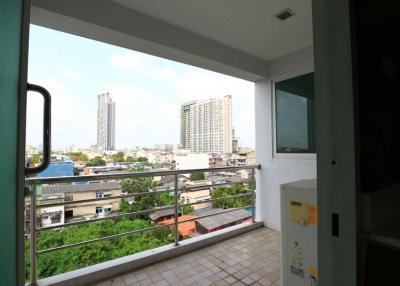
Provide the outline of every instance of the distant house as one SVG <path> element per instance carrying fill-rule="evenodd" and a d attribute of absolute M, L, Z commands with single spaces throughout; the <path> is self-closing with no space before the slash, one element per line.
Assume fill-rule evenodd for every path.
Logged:
<path fill-rule="evenodd" d="M 68 176 L 72 176 L 74 175 L 73 168 L 73 161 L 69 160 L 64 160 L 66 161 L 51 162 L 47 168 L 43 171 L 37 174 L 37 177 L 53 177 Z"/>
<path fill-rule="evenodd" d="M 234 211 L 203 218 L 196 220 L 196 232 L 199 234 L 203 234 L 212 232 L 221 229 L 239 224 L 247 220 L 252 219 L 252 214 L 244 209 L 239 209 Z M 212 212 L 222 211 L 224 209 L 213 209 Z"/>
<path fill-rule="evenodd" d="M 115 182 L 104 182 L 100 183 L 81 184 L 57 185 L 48 185 L 43 187 L 43 197 L 59 194 L 63 195 L 65 201 L 76 201 L 90 199 L 99 199 L 101 198 L 105 200 L 92 201 L 84 203 L 68 204 L 64 206 L 64 216 L 65 220 L 70 220 L 79 217 L 90 216 L 97 217 L 101 217 L 115 211 L 119 211 L 120 207 L 120 198 L 112 198 L 113 197 L 121 195 L 121 187 L 119 183 Z M 105 199 L 103 198 L 109 198 L 111 199 Z"/>
<path fill-rule="evenodd" d="M 193 220 L 186 222 L 182 222 L 183 221 L 196 218 L 194 217 L 196 216 L 186 214 L 178 217 L 178 222 L 182 223 L 179 223 L 178 228 L 179 236 L 182 238 L 192 236 L 196 233 L 196 225 L 194 220 Z M 175 220 L 176 219 L 172 218 L 171 219 L 160 221 L 159 224 L 164 225 L 173 224 Z"/>
<path fill-rule="evenodd" d="M 155 211 L 149 215 L 149 217 L 154 223 L 158 223 L 175 217 L 175 211 L 172 207 L 171 209 L 164 209 Z M 182 212 L 178 211 L 178 215 L 179 214 Z"/>
<path fill-rule="evenodd" d="M 192 209 L 197 210 L 202 208 L 206 208 L 211 207 L 211 202 L 208 201 L 211 199 L 210 193 L 210 189 L 208 186 L 208 188 L 201 190 L 193 191 L 189 191 L 183 192 L 180 196 L 180 200 L 182 204 L 197 203 L 191 206 L 194 208 Z"/>

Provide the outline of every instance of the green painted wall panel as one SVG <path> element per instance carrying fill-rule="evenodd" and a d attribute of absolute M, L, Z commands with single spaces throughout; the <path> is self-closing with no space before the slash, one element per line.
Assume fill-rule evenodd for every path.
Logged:
<path fill-rule="evenodd" d="M 0 209 L 0 284 L 10 286 L 17 284 L 17 220 L 16 216 L 17 204 L 17 169 L 18 107 L 19 82 L 20 74 L 20 52 L 21 42 L 22 4 L 23 0 L 1 0 L 0 3 L 0 195 L 2 207 Z"/>

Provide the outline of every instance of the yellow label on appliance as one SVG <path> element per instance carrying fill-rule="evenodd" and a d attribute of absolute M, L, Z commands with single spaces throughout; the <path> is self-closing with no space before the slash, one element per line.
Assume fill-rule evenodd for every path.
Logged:
<path fill-rule="evenodd" d="M 295 201 L 291 201 L 290 204 L 290 208 L 289 217 L 292 222 L 305 225 L 308 224 L 308 205 L 304 203 Z"/>
<path fill-rule="evenodd" d="M 314 277 L 318 277 L 318 271 L 317 267 L 310 267 L 309 270 L 309 275 Z"/>
<path fill-rule="evenodd" d="M 308 214 L 309 224 L 317 224 L 318 222 L 318 210 L 316 206 L 309 206 L 308 210 Z"/>

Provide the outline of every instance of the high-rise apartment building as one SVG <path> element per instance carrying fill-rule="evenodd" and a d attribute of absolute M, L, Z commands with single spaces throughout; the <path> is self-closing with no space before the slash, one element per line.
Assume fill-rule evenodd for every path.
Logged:
<path fill-rule="evenodd" d="M 111 151 L 115 149 L 115 103 L 112 99 L 109 93 L 106 93 L 98 95 L 97 116 L 97 148 L 99 152 L 107 151 Z"/>
<path fill-rule="evenodd" d="M 232 99 L 230 95 L 228 95 L 221 98 L 215 98 L 199 101 L 193 101 L 182 104 L 181 109 L 181 142 L 182 148 L 191 150 L 192 152 L 201 153 L 232 153 Z"/>

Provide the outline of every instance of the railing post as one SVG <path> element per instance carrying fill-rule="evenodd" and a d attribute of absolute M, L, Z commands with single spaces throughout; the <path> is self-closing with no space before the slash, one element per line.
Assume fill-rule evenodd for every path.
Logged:
<path fill-rule="evenodd" d="M 256 198 L 255 193 L 256 187 L 255 189 L 256 183 L 255 172 L 255 168 L 253 168 L 252 171 L 253 186 L 251 187 L 252 195 L 252 222 L 255 223 L 255 200 Z"/>
<path fill-rule="evenodd" d="M 174 204 L 175 216 L 174 224 L 175 230 L 175 246 L 178 246 L 179 244 L 179 231 L 178 224 L 179 226 L 178 219 L 178 214 L 179 216 L 178 209 L 178 188 L 178 174 L 175 174 L 174 192 L 175 206 Z"/>
<path fill-rule="evenodd" d="M 31 201 L 30 212 L 31 210 L 30 217 L 31 215 L 30 222 L 30 271 L 31 285 L 33 286 L 37 286 L 36 265 L 37 260 L 36 251 L 36 198 L 36 184 L 32 184 L 30 188 L 31 190 Z"/>

